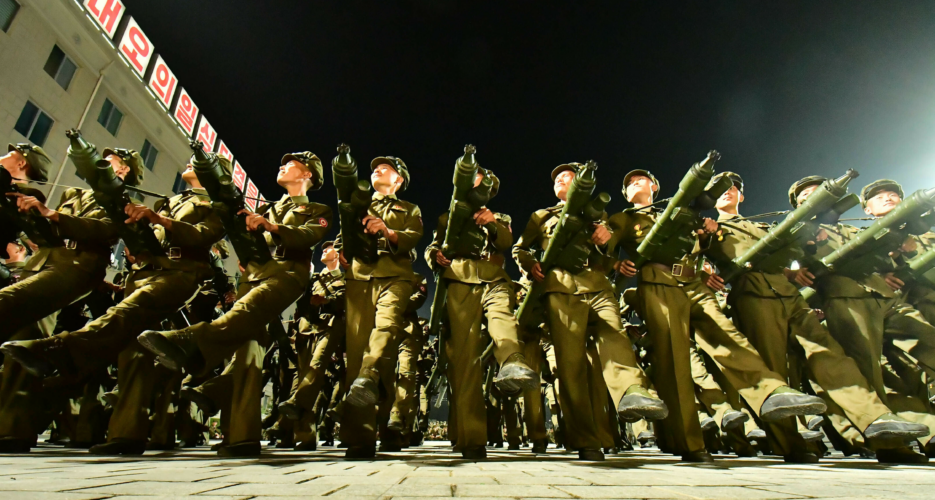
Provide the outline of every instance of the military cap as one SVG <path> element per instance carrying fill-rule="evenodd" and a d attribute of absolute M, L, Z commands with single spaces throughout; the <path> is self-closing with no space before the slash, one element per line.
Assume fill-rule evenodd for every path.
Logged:
<path fill-rule="evenodd" d="M 810 186 L 819 185 L 826 181 L 827 178 L 820 176 L 808 176 L 796 182 L 790 186 L 788 193 L 790 204 L 793 208 L 797 208 L 798 205 L 797 198 L 801 191 Z"/>
<path fill-rule="evenodd" d="M 900 184 L 893 180 L 887 179 L 882 179 L 873 182 L 864 187 L 861 191 L 860 199 L 862 208 L 866 208 L 867 201 L 881 191 L 891 191 L 897 193 L 901 199 L 904 197 L 904 192 Z"/>
<path fill-rule="evenodd" d="M 324 250 L 330 247 L 334 247 L 335 245 L 335 241 L 333 240 L 329 240 L 324 242 L 323 242 L 321 246 L 322 251 L 324 252 Z"/>
<path fill-rule="evenodd" d="M 556 179 L 559 174 L 565 171 L 572 171 L 576 173 L 583 165 L 583 164 L 575 162 L 568 163 L 562 164 L 554 168 L 551 173 L 551 177 L 553 181 Z"/>
<path fill-rule="evenodd" d="M 658 197 L 660 185 L 657 179 L 650 171 L 642 169 L 636 169 L 627 173 L 624 178 L 623 182 L 622 193 L 626 198 L 626 189 L 632 177 L 639 175 L 649 178 L 653 184 L 657 186 L 657 190 L 653 194 L 653 200 L 657 195 Z"/>
<path fill-rule="evenodd" d="M 50 158 L 41 147 L 26 143 L 19 143 L 15 144 L 9 144 L 8 148 L 8 152 L 17 151 L 22 154 L 30 165 L 30 176 L 31 180 L 44 182 L 48 180 L 48 172 L 52 162 Z"/>
<path fill-rule="evenodd" d="M 322 164 L 319 158 L 314 154 L 308 151 L 287 154 L 282 157 L 281 166 L 292 160 L 302 163 L 313 175 L 311 190 L 319 190 L 323 185 L 324 181 Z"/>
<path fill-rule="evenodd" d="M 228 246 L 226 241 L 222 239 L 216 242 L 212 247 L 217 250 L 219 255 L 221 259 L 227 259 L 230 255 L 230 250 Z"/>
<path fill-rule="evenodd" d="M 707 185 L 705 189 L 709 189 L 723 177 L 727 177 L 731 180 L 733 185 L 737 187 L 742 195 L 744 190 L 744 185 L 743 180 L 740 175 L 733 172 L 728 171 L 724 171 L 719 173 L 712 178 Z"/>
<path fill-rule="evenodd" d="M 106 159 L 109 155 L 114 155 L 118 157 L 131 169 L 124 180 L 124 184 L 134 186 L 138 186 L 142 183 L 144 171 L 143 172 L 144 163 L 142 157 L 137 151 L 130 149 L 107 147 L 102 152 L 102 158 Z"/>
<path fill-rule="evenodd" d="M 375 171 L 376 167 L 382 164 L 387 164 L 394 168 L 403 179 L 403 183 L 400 192 L 405 191 L 408 186 L 410 179 L 408 168 L 402 159 L 392 156 L 382 156 L 373 159 L 371 163 L 371 171 Z"/>

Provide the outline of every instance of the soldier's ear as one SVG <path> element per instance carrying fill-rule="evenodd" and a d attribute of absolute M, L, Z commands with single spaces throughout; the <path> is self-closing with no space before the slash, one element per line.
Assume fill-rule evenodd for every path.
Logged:
<path fill-rule="evenodd" d="M 741 191 L 739 194 L 738 200 L 738 204 L 743 202 L 744 200 L 744 195 Z"/>
<path fill-rule="evenodd" d="M 868 215 L 872 215 L 871 211 L 870 210 L 869 206 L 865 206 L 864 208 L 864 212 Z"/>
<path fill-rule="evenodd" d="M 656 183 L 652 183 L 651 186 L 651 191 L 655 193 L 656 192 L 658 191 L 658 186 Z"/>

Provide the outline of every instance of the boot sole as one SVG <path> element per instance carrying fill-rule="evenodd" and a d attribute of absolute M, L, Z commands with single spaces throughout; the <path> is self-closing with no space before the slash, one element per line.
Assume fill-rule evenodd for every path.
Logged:
<path fill-rule="evenodd" d="M 760 417 L 763 421 L 772 422 L 795 416 L 820 414 L 827 410 L 825 403 L 807 403 L 780 407 L 767 413 L 760 414 Z"/>
<path fill-rule="evenodd" d="M 136 339 L 142 346 L 157 356 L 157 362 L 169 369 L 175 371 L 181 371 L 183 363 L 173 357 L 178 353 L 172 353 L 173 348 L 178 349 L 171 342 L 158 333 L 148 334 L 150 332 L 145 332 Z"/>
<path fill-rule="evenodd" d="M 0 352 L 9 356 L 18 363 L 33 376 L 44 378 L 50 376 L 54 371 L 54 367 L 47 362 L 42 360 L 26 348 L 18 345 L 4 345 L 0 347 Z"/>
<path fill-rule="evenodd" d="M 344 401 L 356 407 L 364 407 L 376 404 L 377 397 L 371 392 L 359 386 L 353 386 L 349 389 Z"/>
<path fill-rule="evenodd" d="M 741 416 L 730 418 L 731 419 L 722 420 L 722 430 L 728 431 L 733 429 L 742 427 L 745 422 L 750 418 L 741 412 Z"/>
<path fill-rule="evenodd" d="M 928 432 L 920 429 L 916 431 L 906 430 L 899 430 L 886 424 L 878 431 L 869 433 L 865 432 L 865 437 L 868 439 L 899 439 L 908 438 L 908 439 L 926 436 Z"/>

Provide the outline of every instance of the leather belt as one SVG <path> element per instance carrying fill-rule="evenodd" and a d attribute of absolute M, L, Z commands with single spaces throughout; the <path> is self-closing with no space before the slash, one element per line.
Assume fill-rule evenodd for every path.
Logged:
<path fill-rule="evenodd" d="M 64 239 L 64 246 L 66 249 L 73 250 L 80 252 L 91 252 L 101 254 L 110 254 L 110 246 L 105 244 L 95 243 L 70 239 Z"/>
<path fill-rule="evenodd" d="M 275 247 L 273 254 L 274 259 L 279 260 L 286 260 L 310 263 L 313 256 L 313 251 L 303 249 L 301 250 L 289 250 L 283 245 L 279 245 Z"/>
<path fill-rule="evenodd" d="M 697 274 L 694 267 L 688 267 L 681 264 L 666 265 L 664 264 L 652 262 L 648 264 L 659 269 L 670 273 L 675 277 L 690 278 L 694 278 Z"/>
<path fill-rule="evenodd" d="M 208 262 L 210 261 L 208 249 L 197 247 L 171 247 L 166 250 L 166 255 L 169 259 L 174 261 L 189 260 L 203 262 Z"/>

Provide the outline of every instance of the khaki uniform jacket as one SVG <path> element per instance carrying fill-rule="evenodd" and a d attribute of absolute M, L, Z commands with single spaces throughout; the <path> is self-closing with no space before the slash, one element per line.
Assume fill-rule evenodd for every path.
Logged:
<path fill-rule="evenodd" d="M 924 302 L 935 304 L 935 289 L 925 285 L 915 283 L 908 286 L 906 292 L 908 302 L 912 304 L 918 304 Z M 907 260 L 932 250 L 935 246 L 935 232 L 930 232 L 914 238 L 917 244 L 917 250 L 910 255 L 904 255 Z M 930 270 L 925 276 L 931 276 L 935 271 Z"/>
<path fill-rule="evenodd" d="M 746 252 L 769 232 L 771 225 L 747 220 L 736 220 L 739 216 L 723 214 L 718 217 L 719 228 L 716 234 L 711 237 L 709 246 L 705 253 L 713 257 L 715 261 L 730 261 Z M 778 265 L 773 268 L 763 271 L 747 272 L 741 275 L 732 286 L 732 292 L 750 294 L 761 297 L 793 297 L 799 294 L 797 287 L 787 279 L 783 273 L 784 268 L 791 263 L 791 259 L 785 266 Z"/>
<path fill-rule="evenodd" d="M 323 298 L 327 301 L 318 308 L 313 307 L 309 320 L 310 326 L 309 330 L 299 329 L 300 334 L 318 334 L 333 326 L 335 319 L 344 315 L 345 311 L 345 274 L 339 267 L 332 271 L 325 269 L 317 273 L 312 277 L 311 294 Z"/>
<path fill-rule="evenodd" d="M 346 279 L 368 281 L 372 278 L 381 278 L 398 277 L 410 281 L 414 276 L 412 265 L 416 245 L 423 235 L 423 227 L 420 208 L 416 205 L 399 199 L 394 195 L 385 196 L 379 193 L 373 193 L 373 201 L 369 209 L 369 214 L 382 219 L 388 228 L 395 231 L 398 239 L 395 246 L 381 234 L 377 236 L 378 260 L 370 265 L 355 258 L 350 260 Z M 339 250 L 343 247 L 340 234 L 335 245 Z"/>
<path fill-rule="evenodd" d="M 896 298 L 896 293 L 890 288 L 879 274 L 875 273 L 859 281 L 845 276 L 831 274 L 820 278 L 815 284 L 817 289 L 824 298 L 871 298 L 874 294 L 887 298 Z M 822 258 L 842 246 L 861 230 L 856 227 L 843 224 L 835 225 L 821 225 L 827 235 L 827 239 L 819 242 L 815 258 Z"/>
<path fill-rule="evenodd" d="M 443 270 L 442 278 L 470 284 L 490 283 L 501 281 L 511 281 L 503 266 L 505 258 L 503 254 L 512 247 L 513 241 L 510 217 L 504 214 L 494 213 L 496 219 L 494 225 L 496 229 L 490 233 L 485 226 L 480 228 L 487 236 L 487 243 L 481 254 L 480 258 L 458 257 L 454 258 L 450 266 L 446 268 L 439 266 L 436 260 L 436 255 L 443 245 L 448 221 L 448 212 L 439 217 L 438 225 L 434 233 L 432 243 L 426 248 L 425 258 L 430 268 L 437 273 Z"/>
<path fill-rule="evenodd" d="M 280 200 L 273 204 L 265 205 L 256 211 L 280 227 L 277 234 L 267 232 L 263 233 L 267 243 L 270 247 L 274 259 L 262 265 L 252 261 L 246 264 L 243 279 L 247 281 L 260 281 L 283 271 L 304 285 L 308 282 L 311 271 L 311 260 L 315 246 L 329 233 L 332 220 L 332 210 L 325 205 L 309 202 L 306 196 L 291 197 L 285 194 Z"/>
<path fill-rule="evenodd" d="M 613 267 L 613 259 L 608 257 L 606 246 L 601 249 L 590 243 L 591 250 L 588 263 L 584 270 L 577 274 L 573 274 L 559 267 L 554 267 L 546 272 L 543 293 L 558 293 L 575 294 L 596 293 L 607 290 L 612 290 L 612 286 L 607 276 Z M 563 204 L 537 211 L 531 217 L 526 227 L 513 247 L 512 253 L 514 260 L 527 276 L 547 247 L 559 221 L 559 217 Z M 600 223 L 606 225 L 607 218 L 604 213 Z"/>
<path fill-rule="evenodd" d="M 80 247 L 73 249 L 63 247 L 40 247 L 26 263 L 25 270 L 38 271 L 48 264 L 62 263 L 66 262 L 86 272 L 91 272 L 106 266 L 110 259 L 110 246 L 116 243 L 117 239 L 116 227 L 107 216 L 103 208 L 98 205 L 93 196 L 93 191 L 89 189 L 69 188 L 63 193 L 58 207 L 59 222 L 51 225 L 63 239 L 72 241 Z"/>
<path fill-rule="evenodd" d="M 626 211 L 613 215 L 608 222 L 613 232 L 613 236 L 609 244 L 611 251 L 615 252 L 617 247 L 621 247 L 627 254 L 631 261 L 637 254 L 637 249 L 650 231 L 661 211 L 649 210 Z M 644 282 L 675 286 L 696 280 L 698 276 L 691 278 L 673 275 L 671 269 L 665 270 L 653 266 L 645 265 L 640 270 L 640 281 Z M 695 250 L 681 259 L 678 263 L 685 268 L 695 268 L 700 247 L 696 237 Z M 672 264 L 665 262 L 667 266 Z"/>
<path fill-rule="evenodd" d="M 187 271 L 204 273 L 203 280 L 213 276 L 208 257 L 212 245 L 221 239 L 225 233 L 221 219 L 212 207 L 207 193 L 202 189 L 191 189 L 169 199 L 156 202 L 155 211 L 164 217 L 172 219 L 172 229 L 168 230 L 160 225 L 153 225 L 154 232 L 167 256 L 153 256 L 146 252 L 136 257 L 137 261 L 133 266 L 134 270 L 158 269 Z M 184 258 L 169 258 L 180 252 Z M 199 256 L 193 258 L 187 256 Z"/>

